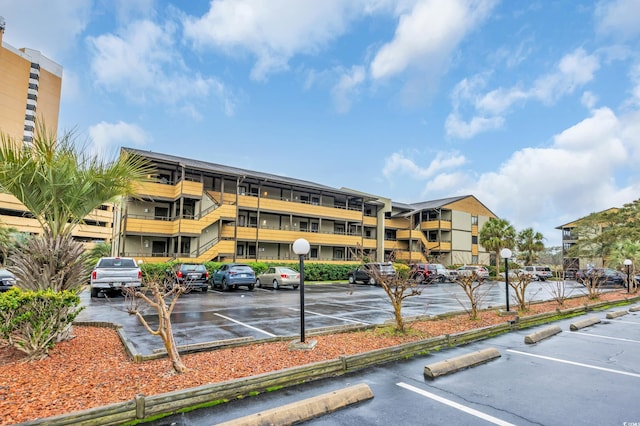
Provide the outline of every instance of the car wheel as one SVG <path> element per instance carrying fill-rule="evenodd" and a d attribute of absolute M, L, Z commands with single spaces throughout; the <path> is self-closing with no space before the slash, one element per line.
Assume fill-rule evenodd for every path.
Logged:
<path fill-rule="evenodd" d="M 446 280 L 444 275 L 440 275 L 438 280 L 440 283 L 444 283 L 445 281 Z"/>
<path fill-rule="evenodd" d="M 255 285 L 259 288 L 262 288 L 262 284 L 260 280 L 261 279 L 257 279 L 255 284 L 257 284 Z"/>
<path fill-rule="evenodd" d="M 223 278 L 221 286 L 223 291 L 227 291 L 229 290 L 229 286 L 226 280 L 226 278 Z"/>
<path fill-rule="evenodd" d="M 251 283 L 253 284 L 250 284 L 247 286 L 249 291 L 253 291 L 255 286 L 255 284 Z"/>
<path fill-rule="evenodd" d="M 91 288 L 91 297 L 98 297 L 100 290 L 99 288 Z"/>
<path fill-rule="evenodd" d="M 370 277 L 368 281 L 368 284 L 371 285 L 376 285 L 376 281 L 375 278 L 371 277 Z"/>
<path fill-rule="evenodd" d="M 355 277 L 353 275 L 349 275 L 348 278 L 349 285 L 350 284 L 355 284 Z"/>
<path fill-rule="evenodd" d="M 293 285 L 293 289 L 295 290 L 298 289 L 299 285 Z"/>
<path fill-rule="evenodd" d="M 423 283 L 425 280 L 424 274 L 418 273 L 414 275 L 414 280 L 419 284 Z"/>
<path fill-rule="evenodd" d="M 274 278 L 273 284 L 273 288 L 276 290 L 280 289 L 279 288 L 279 284 L 277 280 L 275 279 Z"/>

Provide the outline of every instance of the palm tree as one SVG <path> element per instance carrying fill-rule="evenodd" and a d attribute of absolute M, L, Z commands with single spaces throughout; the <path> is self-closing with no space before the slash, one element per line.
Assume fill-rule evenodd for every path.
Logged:
<path fill-rule="evenodd" d="M 490 218 L 482 227 L 479 233 L 479 241 L 482 246 L 489 251 L 495 252 L 496 267 L 497 267 L 500 250 L 504 248 L 508 248 L 513 249 L 516 235 L 515 229 L 506 219 L 494 218 Z"/>
<path fill-rule="evenodd" d="M 73 132 L 67 132 L 59 138 L 39 124 L 32 146 L 28 149 L 22 147 L 22 143 L 5 134 L 0 134 L 0 191 L 12 194 L 33 214 L 43 228 L 43 234 L 28 239 L 11 258 L 13 265 L 12 269 L 21 284 L 33 289 L 44 289 L 51 288 L 55 291 L 80 288 L 86 281 L 87 269 L 83 256 L 79 256 L 84 250 L 81 244 L 72 238 L 72 230 L 84 221 L 85 217 L 102 204 L 116 201 L 121 197 L 134 195 L 138 184 L 145 181 L 152 170 L 148 162 L 141 157 L 128 153 L 111 162 L 88 156 L 77 146 Z"/>
<path fill-rule="evenodd" d="M 543 235 L 539 232 L 534 232 L 532 228 L 526 228 L 518 233 L 516 244 L 517 248 L 520 253 L 520 259 L 524 261 L 526 265 L 532 265 L 538 258 L 540 253 L 544 250 Z"/>
<path fill-rule="evenodd" d="M 15 236 L 18 231 L 14 227 L 9 227 L 3 226 L 0 222 L 0 266 L 4 265 L 5 262 L 11 250 L 16 244 Z"/>

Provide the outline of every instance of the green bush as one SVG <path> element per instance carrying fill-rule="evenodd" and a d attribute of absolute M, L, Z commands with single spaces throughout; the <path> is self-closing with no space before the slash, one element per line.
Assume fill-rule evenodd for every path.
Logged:
<path fill-rule="evenodd" d="M 68 332 L 69 328 L 74 320 L 84 307 L 79 307 L 80 299 L 76 292 L 65 290 L 57 292 L 50 289 L 34 291 L 13 288 L 8 291 L 0 294 L 0 338 L 19 350 L 26 353 L 30 359 L 43 359 L 61 336 Z"/>

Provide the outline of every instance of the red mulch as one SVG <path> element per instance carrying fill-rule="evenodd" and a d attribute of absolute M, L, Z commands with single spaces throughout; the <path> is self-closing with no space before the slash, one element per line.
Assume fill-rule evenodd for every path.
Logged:
<path fill-rule="evenodd" d="M 422 338 L 454 333 L 504 322 L 506 318 L 498 316 L 496 311 L 482 312 L 478 320 L 470 320 L 466 314 L 440 320 L 411 323 L 411 332 L 402 336 L 371 330 L 313 337 L 318 345 L 311 351 L 288 351 L 288 342 L 258 344 L 187 355 L 181 358 L 190 371 L 176 375 L 167 359 L 135 363 L 128 359 L 115 331 L 105 328 L 75 326 L 73 330 L 74 338 L 57 344 L 45 360 L 25 362 L 22 354 L 5 345 L 0 347 L 0 425 L 13 424 L 133 399 L 137 394 L 152 395 L 234 379 L 368 351 L 417 340 Z M 554 301 L 534 305 L 520 316 L 556 310 L 558 306 Z M 627 294 L 623 292 L 601 294 L 600 300 L 626 299 Z M 583 305 L 590 301 L 585 298 L 566 300 L 565 308 Z"/>

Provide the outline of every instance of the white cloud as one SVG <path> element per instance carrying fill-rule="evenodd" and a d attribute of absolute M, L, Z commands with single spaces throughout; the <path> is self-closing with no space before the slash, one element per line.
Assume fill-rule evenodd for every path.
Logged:
<path fill-rule="evenodd" d="M 625 39 L 634 38 L 640 34 L 640 3 L 636 0 L 616 0 L 614 1 L 600 1 L 597 6 L 595 15 L 596 21 L 596 27 L 600 33 L 611 35 Z"/>
<path fill-rule="evenodd" d="M 121 146 L 129 146 L 133 145 L 139 147 L 147 145 L 150 141 L 150 137 L 145 131 L 135 124 L 126 123 L 121 121 L 117 123 L 108 123 L 104 121 L 92 126 L 88 129 L 91 145 L 88 149 L 89 156 L 107 159 L 111 159 L 116 157 Z"/>
<path fill-rule="evenodd" d="M 352 98 L 358 94 L 358 88 L 365 80 L 366 75 L 364 67 L 360 66 L 353 66 L 352 68 L 342 73 L 337 84 L 332 88 L 331 93 L 336 109 L 339 113 L 345 113 L 349 111 L 352 102 Z"/>
<path fill-rule="evenodd" d="M 376 2 L 356 2 L 336 0 L 324 0 L 320 3 L 314 0 L 271 0 L 267 2 L 260 0 L 221 0 L 211 2 L 209 11 L 200 18 L 189 17 L 184 19 L 185 37 L 200 48 L 213 47 L 234 55 L 241 53 L 249 53 L 257 58 L 251 73 L 251 78 L 262 81 L 271 73 L 287 70 L 289 66 L 288 62 L 293 56 L 301 54 L 313 54 L 346 31 L 348 22 L 359 15 L 363 3 L 377 9 Z"/>
<path fill-rule="evenodd" d="M 78 38 L 85 29 L 89 22 L 91 9 L 93 2 L 89 0 L 61 1 L 39 0 L 22 1 L 7 0 L 0 0 L 0 15 L 6 19 L 6 30 L 3 37 L 3 41 L 17 48 L 25 47 L 38 50 L 47 57 L 61 64 L 64 54 L 72 54 Z M 33 13 L 44 9 L 47 13 Z"/>
<path fill-rule="evenodd" d="M 416 180 L 424 180 L 434 175 L 441 170 L 458 167 L 468 162 L 467 159 L 461 154 L 454 152 L 438 152 L 435 157 L 426 168 L 418 166 L 416 162 L 402 153 L 394 153 L 385 160 L 385 165 L 382 172 L 385 177 L 390 178 L 400 175 L 404 175 Z"/>
<path fill-rule="evenodd" d="M 551 146 L 543 148 L 525 148 L 517 151 L 495 171 L 477 176 L 467 176 L 465 185 L 455 185 L 449 182 L 465 182 L 465 178 L 454 173 L 436 176 L 427 183 L 424 194 L 432 199 L 453 194 L 474 194 L 495 212 L 510 221 L 519 229 L 532 226 L 556 242 L 559 234 L 555 227 L 590 213 L 626 203 L 638 198 L 640 191 L 640 172 L 636 171 L 627 181 L 619 182 L 616 172 L 620 169 L 632 169 L 640 158 L 640 112 L 635 112 L 619 117 L 608 108 L 601 108 L 592 111 L 589 117 L 559 133 L 553 138 Z"/>
<path fill-rule="evenodd" d="M 464 37 L 480 23 L 484 21 L 495 4 L 493 0 L 451 0 L 444 2 L 436 0 L 422 0 L 417 2 L 411 10 L 401 16 L 393 40 L 380 48 L 371 64 L 371 75 L 373 79 L 384 79 L 403 72 L 411 67 L 425 68 L 432 67 L 436 64 L 442 64 Z"/>
<path fill-rule="evenodd" d="M 157 102 L 168 105 L 184 103 L 190 104 L 196 100 L 203 101 L 212 93 L 220 99 L 226 114 L 233 115 L 236 101 L 228 89 L 217 79 L 210 77 L 204 77 L 199 73 L 188 70 L 175 45 L 176 28 L 171 22 L 161 26 L 149 20 L 133 21 L 118 34 L 106 34 L 95 37 L 89 37 L 87 41 L 92 52 L 91 68 L 95 76 L 95 84 L 110 91 L 123 93 L 130 100 L 136 103 Z"/>
<path fill-rule="evenodd" d="M 452 91 L 452 101 L 453 109 L 446 121 L 445 128 L 447 135 L 459 138 L 470 138 L 480 133 L 501 128 L 505 121 L 504 115 L 510 112 L 514 104 L 523 103 L 531 98 L 546 104 L 551 104 L 555 102 L 561 97 L 573 93 L 579 88 L 592 81 L 600 66 L 600 62 L 596 55 L 589 55 L 583 48 L 579 48 L 560 59 L 555 70 L 540 77 L 533 81 L 530 88 L 525 88 L 522 83 L 508 88 L 499 87 L 484 94 L 479 92 L 487 85 L 487 74 L 461 80 Z M 470 108 L 472 117 L 468 120 L 464 120 L 461 116 L 461 109 Z"/>

